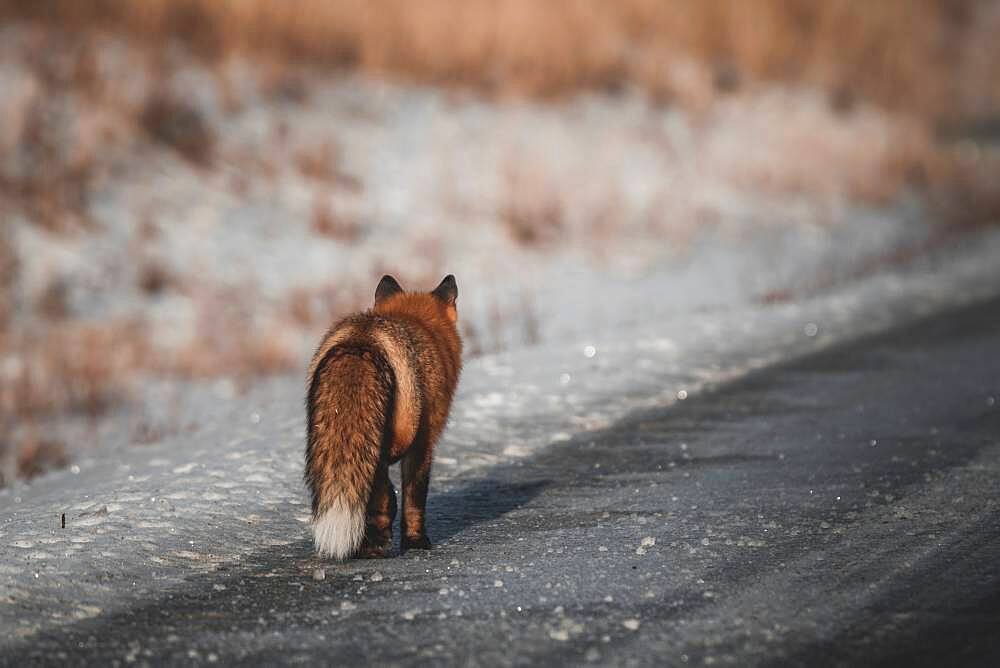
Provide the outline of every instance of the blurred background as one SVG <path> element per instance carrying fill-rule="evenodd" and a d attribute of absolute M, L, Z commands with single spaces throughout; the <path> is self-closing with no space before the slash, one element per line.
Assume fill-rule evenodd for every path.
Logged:
<path fill-rule="evenodd" d="M 1000 75 L 1000 3 L 986 0 L 771 0 L 739 1 L 661 0 L 371 0 L 0 0 L 0 411 L 0 485 L 63 466 L 110 443 L 140 447 L 195 427 L 177 400 L 192 383 L 209 383 L 219 397 L 232 399 L 265 374 L 301 374 L 322 332 L 338 316 L 369 305 L 379 276 L 392 272 L 407 288 L 431 289 L 446 272 L 458 276 L 460 319 L 469 357 L 561 343 L 602 331 L 625 335 L 638 321 L 750 304 L 764 309 L 807 298 L 920 256 L 1000 220 Z"/>

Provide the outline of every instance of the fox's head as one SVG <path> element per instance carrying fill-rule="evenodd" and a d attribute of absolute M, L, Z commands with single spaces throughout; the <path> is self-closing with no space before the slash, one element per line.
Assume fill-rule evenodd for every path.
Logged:
<path fill-rule="evenodd" d="M 458 290 L 455 277 L 449 273 L 435 289 L 429 292 L 406 292 L 392 276 L 384 275 L 376 288 L 374 309 L 375 313 L 408 312 L 414 315 L 427 318 L 442 317 L 453 325 L 457 320 L 457 310 L 456 306 Z"/>

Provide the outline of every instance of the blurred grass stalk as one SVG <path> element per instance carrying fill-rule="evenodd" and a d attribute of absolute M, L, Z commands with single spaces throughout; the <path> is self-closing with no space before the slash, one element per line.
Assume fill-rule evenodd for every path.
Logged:
<path fill-rule="evenodd" d="M 458 84 L 493 93 L 551 97 L 583 89 L 613 89 L 632 85 L 666 100 L 683 95 L 670 71 L 679 58 L 710 64 L 721 87 L 740 85 L 743 79 L 808 83 L 825 88 L 842 101 L 859 97 L 935 120 L 979 115 L 998 108 L 1000 85 L 991 65 L 1000 59 L 1000 40 L 994 39 L 1000 20 L 996 3 L 980 0 L 674 0 L 419 0 L 87 0 L 0 0 L 0 17 L 45 21 L 70 30 L 85 27 L 121 30 L 155 44 L 157 40 L 182 40 L 206 57 L 219 58 L 233 52 L 256 52 L 287 59 L 393 75 L 420 82 Z"/>

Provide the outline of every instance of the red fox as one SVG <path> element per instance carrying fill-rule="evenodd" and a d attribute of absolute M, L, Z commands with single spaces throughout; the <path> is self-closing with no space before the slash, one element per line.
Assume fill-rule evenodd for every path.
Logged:
<path fill-rule="evenodd" d="M 405 292 L 394 278 L 386 274 L 376 287 L 374 308 L 348 317 L 330 327 L 313 357 L 308 377 L 305 479 L 312 495 L 312 525 L 317 553 L 341 560 L 352 556 L 381 557 L 388 553 L 392 539 L 392 524 L 397 511 L 395 490 L 388 476 L 388 466 L 401 460 L 403 504 L 400 550 L 431 548 L 425 525 L 425 510 L 434 445 L 444 429 L 461 369 L 461 342 L 457 329 L 457 283 L 450 274 L 430 293 Z"/>

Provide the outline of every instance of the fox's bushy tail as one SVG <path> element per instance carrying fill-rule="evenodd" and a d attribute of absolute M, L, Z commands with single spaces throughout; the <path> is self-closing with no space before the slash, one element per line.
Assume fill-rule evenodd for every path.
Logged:
<path fill-rule="evenodd" d="M 308 437 L 306 456 L 305 479 L 312 496 L 312 523 L 317 553 L 341 560 L 352 556 L 360 547 L 365 531 L 366 509 L 379 459 L 383 454 L 383 445 L 393 397 L 393 379 L 390 367 L 378 350 L 365 347 L 337 346 L 327 352 L 317 366 L 311 379 L 307 401 Z"/>

